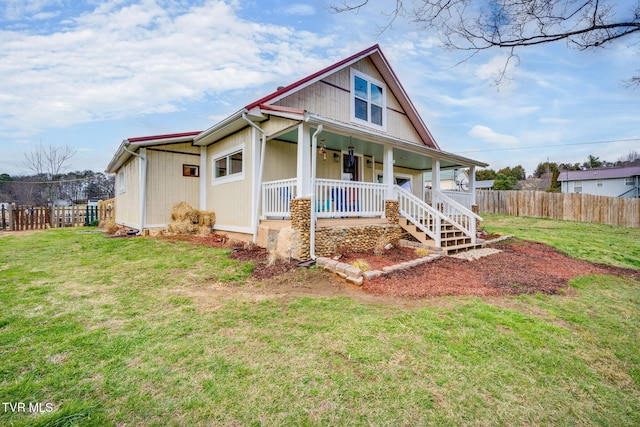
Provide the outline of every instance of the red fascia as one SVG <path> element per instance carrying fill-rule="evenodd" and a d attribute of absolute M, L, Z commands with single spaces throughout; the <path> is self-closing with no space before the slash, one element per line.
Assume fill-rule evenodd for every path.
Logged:
<path fill-rule="evenodd" d="M 376 50 L 379 50 L 379 45 L 375 43 L 375 45 L 327 67 L 296 82 L 289 85 L 266 96 L 244 107 L 248 110 L 259 106 L 266 103 L 280 95 L 317 78 L 322 75 L 332 70 L 339 68 L 345 64 L 361 56 L 364 56 Z"/>
<path fill-rule="evenodd" d="M 201 131 L 197 131 L 193 132 L 190 132 L 160 135 L 129 138 L 127 139 L 130 143 L 141 142 L 156 140 L 169 139 L 185 137 L 195 136 L 201 133 Z"/>

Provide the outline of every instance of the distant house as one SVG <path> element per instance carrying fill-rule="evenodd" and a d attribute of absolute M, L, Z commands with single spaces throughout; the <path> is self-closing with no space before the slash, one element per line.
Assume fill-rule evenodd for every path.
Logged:
<path fill-rule="evenodd" d="M 107 172 L 116 174 L 116 222 L 138 230 L 167 227 L 172 206 L 181 201 L 216 213 L 215 229 L 235 238 L 249 240 L 278 253 L 304 259 L 331 254 L 337 246 L 356 245 L 358 250 L 372 249 L 379 240 L 401 235 L 406 231 L 422 242 L 447 248 L 474 244 L 476 221 L 480 219 L 471 209 L 475 201 L 473 178 L 466 192 L 455 192 L 455 200 L 441 189 L 440 181 L 445 170 L 466 169 L 475 177 L 475 167 L 487 167 L 485 163 L 443 151 L 433 138 L 379 47 L 375 45 L 257 100 L 204 131 L 139 137 L 124 140 L 107 167 Z M 431 192 L 435 208 L 423 200 L 424 176 L 427 171 L 435 177 Z"/>
<path fill-rule="evenodd" d="M 451 169 L 441 171 L 440 176 L 440 188 L 443 190 L 464 191 L 468 191 L 469 187 L 469 178 L 467 169 Z M 432 172 L 425 172 L 424 178 L 427 188 L 432 188 Z M 478 188 L 477 184 L 476 180 L 476 188 Z"/>
<path fill-rule="evenodd" d="M 561 191 L 564 193 L 580 193 L 604 196 L 629 198 L 634 197 L 640 197 L 640 166 L 632 166 L 628 167 L 602 168 L 573 171 L 562 171 L 558 179 L 561 184 Z"/>
<path fill-rule="evenodd" d="M 482 180 L 480 181 L 476 181 L 475 186 L 476 189 L 483 190 L 488 190 L 492 189 L 495 183 L 495 180 Z"/>

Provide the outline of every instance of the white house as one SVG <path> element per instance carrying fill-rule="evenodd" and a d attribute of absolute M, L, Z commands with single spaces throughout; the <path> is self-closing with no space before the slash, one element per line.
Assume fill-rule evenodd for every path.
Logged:
<path fill-rule="evenodd" d="M 640 197 L 640 166 L 631 166 L 629 167 L 599 168 L 575 171 L 565 171 L 561 172 L 558 180 L 561 184 L 561 191 L 564 193 L 580 193 L 613 197 Z"/>
<path fill-rule="evenodd" d="M 440 187 L 441 170 L 468 169 L 472 178 L 476 167 L 486 167 L 485 163 L 443 151 L 430 133 L 378 45 L 374 45 L 251 103 L 206 130 L 124 139 L 107 168 L 107 172 L 116 174 L 116 222 L 138 230 L 165 227 L 170 220 L 170 208 L 181 200 L 216 214 L 215 230 L 249 240 L 280 253 L 290 251 L 295 258 L 306 259 L 330 253 L 338 245 L 358 244 L 358 249 L 374 246 L 379 239 L 409 233 L 417 239 L 442 247 L 460 247 L 474 244 L 476 221 L 482 219 L 471 210 L 475 199 L 474 178 L 470 180 L 467 192 L 457 192 L 455 200 Z M 432 206 L 424 201 L 424 172 L 433 173 Z"/>

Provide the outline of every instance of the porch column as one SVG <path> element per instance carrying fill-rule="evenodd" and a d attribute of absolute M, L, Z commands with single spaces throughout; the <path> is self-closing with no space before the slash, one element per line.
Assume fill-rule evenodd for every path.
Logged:
<path fill-rule="evenodd" d="M 472 206 L 476 204 L 476 190 L 475 192 L 476 181 L 475 174 L 476 168 L 475 166 L 471 166 L 469 170 L 469 190 L 471 197 L 471 204 Z"/>
<path fill-rule="evenodd" d="M 207 177 L 208 176 L 207 171 L 208 162 L 207 157 L 207 146 L 200 146 L 200 165 L 199 172 L 200 176 L 199 181 L 199 195 L 200 193 L 199 209 L 204 211 L 207 210 L 207 190 L 208 186 Z"/>
<path fill-rule="evenodd" d="M 436 158 L 433 159 L 432 176 L 432 190 L 435 191 L 440 191 L 440 160 Z"/>
<path fill-rule="evenodd" d="M 297 162 L 297 197 L 310 197 L 312 193 L 311 186 L 311 137 L 310 127 L 305 124 L 300 124 L 298 127 Z"/>
<path fill-rule="evenodd" d="M 394 181 L 393 178 L 393 170 L 394 166 L 393 149 L 389 144 L 385 144 L 384 147 L 383 175 L 383 183 L 386 187 L 386 200 L 395 200 L 393 192 Z"/>

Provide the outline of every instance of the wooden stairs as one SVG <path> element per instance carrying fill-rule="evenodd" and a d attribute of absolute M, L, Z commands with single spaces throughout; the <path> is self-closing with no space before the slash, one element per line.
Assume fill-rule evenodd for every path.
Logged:
<path fill-rule="evenodd" d="M 482 247 L 484 243 L 473 243 L 471 238 L 451 224 L 443 221 L 441 228 L 441 246 L 437 247 L 436 242 L 414 224 L 404 217 L 399 217 L 399 225 L 421 243 L 441 250 L 447 255 L 461 252 Z"/>

